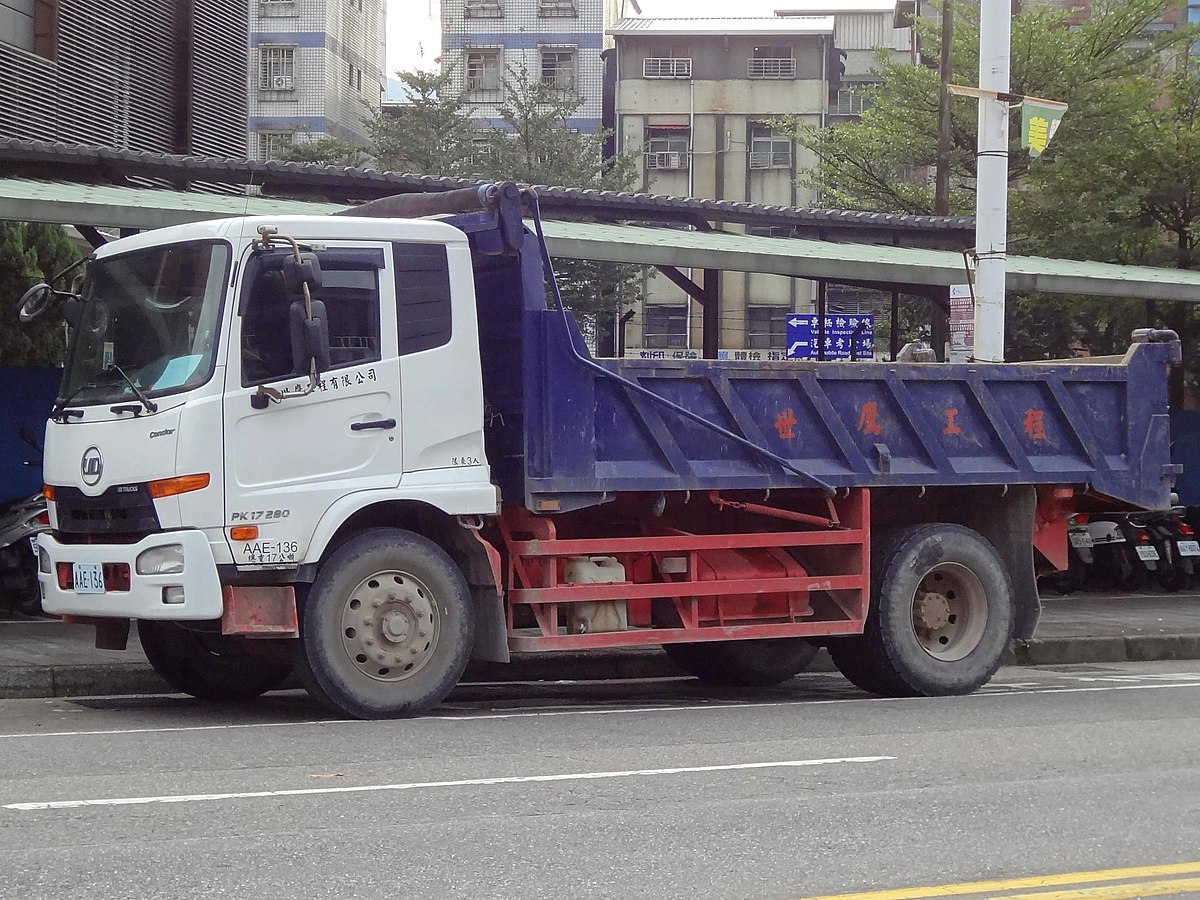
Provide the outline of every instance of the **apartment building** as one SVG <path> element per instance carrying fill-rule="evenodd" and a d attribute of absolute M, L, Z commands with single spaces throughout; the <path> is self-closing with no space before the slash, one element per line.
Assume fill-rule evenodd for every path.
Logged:
<path fill-rule="evenodd" d="M 643 190 L 659 193 L 787 206 L 818 206 L 819 199 L 797 184 L 799 172 L 816 160 L 772 123 L 779 116 L 793 116 L 817 126 L 861 112 L 861 97 L 853 89 L 870 77 L 870 61 L 875 50 L 885 46 L 907 55 L 909 31 L 895 28 L 895 3 L 864 0 L 834 3 L 798 3 L 770 17 L 690 19 L 627 18 L 608 29 L 616 44 L 615 130 L 620 149 L 639 153 Z M 788 317 L 814 309 L 815 287 L 811 282 L 762 274 L 723 273 L 721 283 L 721 348 L 778 351 L 785 349 Z M 656 275 L 645 284 L 646 302 L 626 328 L 626 346 L 650 349 L 698 347 L 700 311 L 675 284 Z"/>
<path fill-rule="evenodd" d="M 132 150 L 245 158 L 246 151 L 245 121 L 247 113 L 245 53 L 248 9 L 244 0 L 193 0 L 187 3 L 152 0 L 5 0 L 0 5 L 0 137 L 78 143 Z"/>
<path fill-rule="evenodd" d="M 367 142 L 366 119 L 378 112 L 385 88 L 384 57 L 385 0 L 249 0 L 249 116 L 242 132 L 247 132 L 251 159 L 263 160 L 279 157 L 291 144 L 331 137 L 358 143 Z"/>
<path fill-rule="evenodd" d="M 597 130 L 602 123 L 603 67 L 601 60 L 606 19 L 634 5 L 627 0 L 441 0 L 442 66 L 472 105 L 472 116 L 483 126 L 503 127 L 498 110 L 506 77 L 523 74 L 581 100 L 568 126 L 588 133 Z"/>

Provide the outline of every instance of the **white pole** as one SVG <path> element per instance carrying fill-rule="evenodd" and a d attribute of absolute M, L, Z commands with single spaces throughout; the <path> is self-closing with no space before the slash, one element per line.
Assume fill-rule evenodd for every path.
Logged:
<path fill-rule="evenodd" d="M 975 359 L 986 362 L 1003 362 L 1004 350 L 1009 118 L 1008 101 L 982 98 L 979 103 L 976 221 L 976 249 L 978 256 L 975 299 Z M 1010 89 L 1011 0 L 981 0 L 979 85 L 981 89 L 1007 94 Z"/>

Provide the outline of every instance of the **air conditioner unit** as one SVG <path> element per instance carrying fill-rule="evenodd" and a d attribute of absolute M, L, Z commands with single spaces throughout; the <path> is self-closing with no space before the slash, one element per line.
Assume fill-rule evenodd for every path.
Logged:
<path fill-rule="evenodd" d="M 292 76 L 272 76 L 270 80 L 272 90 L 292 90 L 294 86 Z"/>
<path fill-rule="evenodd" d="M 647 168 L 653 169 L 676 170 L 686 168 L 687 164 L 687 154 L 680 152 L 655 152 L 647 155 Z"/>

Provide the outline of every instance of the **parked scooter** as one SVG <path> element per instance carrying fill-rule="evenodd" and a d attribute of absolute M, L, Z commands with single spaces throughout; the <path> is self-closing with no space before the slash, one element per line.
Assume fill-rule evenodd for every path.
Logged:
<path fill-rule="evenodd" d="M 1195 573 L 1194 558 L 1200 555 L 1200 545 L 1193 530 L 1184 520 L 1186 510 L 1182 507 L 1174 507 L 1158 513 L 1150 514 L 1144 517 L 1145 525 L 1153 540 L 1159 556 L 1156 572 L 1158 582 L 1165 591 L 1177 592 L 1189 586 Z"/>
<path fill-rule="evenodd" d="M 1121 590 L 1136 591 L 1144 587 L 1150 572 L 1156 571 L 1160 557 L 1151 535 L 1145 526 L 1128 515 L 1114 518 L 1089 518 L 1086 525 L 1093 542 L 1094 570 L 1099 577 L 1110 582 Z"/>
<path fill-rule="evenodd" d="M 1068 519 L 1068 568 L 1064 571 L 1056 572 L 1041 579 L 1040 584 L 1062 595 L 1071 594 L 1085 586 L 1089 569 L 1094 563 L 1093 547 L 1094 541 L 1087 527 L 1088 516 L 1084 514 L 1077 514 Z"/>
<path fill-rule="evenodd" d="M 49 516 L 46 502 L 40 493 L 30 496 L 16 499 L 0 505 L 0 598 L 7 601 L 9 614 L 19 611 L 28 615 L 41 615 L 41 600 L 38 582 L 38 553 L 36 545 L 36 534 L 49 530 Z M 35 436 L 26 429 L 21 429 L 21 438 L 41 455 L 42 449 Z M 24 465 L 41 466 L 40 459 L 24 461 Z"/>

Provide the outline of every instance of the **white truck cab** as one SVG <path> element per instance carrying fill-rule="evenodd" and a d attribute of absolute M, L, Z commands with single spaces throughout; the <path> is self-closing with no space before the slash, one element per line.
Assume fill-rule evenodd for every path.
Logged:
<path fill-rule="evenodd" d="M 437 221 L 358 218 L 276 217 L 212 221 L 158 230 L 105 244 L 90 261 L 66 360 L 62 390 L 46 435 L 45 474 L 53 530 L 39 541 L 44 610 L 56 615 L 184 622 L 222 619 L 230 586 L 291 584 L 322 558 L 339 529 L 360 511 L 384 502 L 417 503 L 451 517 L 492 515 L 498 504 L 483 446 L 483 401 L 470 248 L 463 232 Z M 284 271 L 300 253 L 317 274 L 311 297 L 323 306 L 329 360 L 315 375 L 303 355 L 304 297 Z"/>

